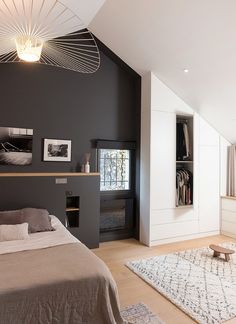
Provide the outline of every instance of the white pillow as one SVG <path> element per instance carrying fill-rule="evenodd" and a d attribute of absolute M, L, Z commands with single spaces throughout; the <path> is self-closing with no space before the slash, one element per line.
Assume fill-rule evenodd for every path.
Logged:
<path fill-rule="evenodd" d="M 29 238 L 28 229 L 29 224 L 27 223 L 21 223 L 23 224 L 7 225 L 0 225 L 0 242 L 6 241 L 19 240 L 23 240 Z"/>

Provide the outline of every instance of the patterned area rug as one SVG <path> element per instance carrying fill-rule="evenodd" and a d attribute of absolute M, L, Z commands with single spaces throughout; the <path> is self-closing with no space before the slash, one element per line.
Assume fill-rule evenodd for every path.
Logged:
<path fill-rule="evenodd" d="M 206 248 L 197 249 L 174 253 L 141 260 L 128 262 L 126 265 L 133 271 L 152 286 L 199 323 L 206 324 L 217 324 L 236 317 L 236 254 L 233 255 L 230 262 L 226 262 L 222 259 L 218 258 L 213 258 L 213 250 Z M 236 244 L 232 243 L 225 243 L 221 245 L 236 251 Z"/>
<path fill-rule="evenodd" d="M 164 324 L 164 322 L 162 321 L 148 309 L 148 307 L 142 303 L 132 305 L 125 308 L 121 311 L 121 314 L 124 319 L 125 320 L 130 324 Z"/>

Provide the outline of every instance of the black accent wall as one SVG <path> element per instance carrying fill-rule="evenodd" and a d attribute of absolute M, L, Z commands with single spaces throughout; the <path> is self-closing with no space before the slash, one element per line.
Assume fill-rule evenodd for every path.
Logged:
<path fill-rule="evenodd" d="M 101 53 L 101 67 L 95 74 L 88 75 L 53 67 L 38 64 L 18 63 L 0 64 L 0 126 L 14 127 L 33 128 L 34 132 L 33 143 L 33 163 L 29 166 L 0 166 L 0 172 L 57 172 L 80 171 L 80 165 L 83 161 L 83 154 L 91 151 L 91 171 L 95 171 L 95 151 L 92 147 L 92 140 L 97 139 L 128 141 L 136 141 L 137 152 L 136 161 L 136 193 L 138 199 L 139 191 L 139 159 L 140 137 L 140 109 L 141 78 L 104 45 L 98 41 Z M 67 139 L 72 139 L 72 162 L 42 162 L 42 138 Z"/>
<path fill-rule="evenodd" d="M 139 94 L 139 76 L 127 70 L 124 64 L 115 61 L 101 51 L 101 67 L 95 74 L 87 75 L 48 66 L 24 63 L 18 63 L 0 64 L 0 126 L 34 128 L 33 149 L 33 162 L 31 166 L 24 167 L 8 166 L 0 166 L 0 172 L 28 172 L 75 171 L 79 171 L 78 165 L 82 160 L 83 154 L 91 150 L 91 139 L 134 140 L 139 139 L 139 124 L 140 106 L 137 101 Z M 72 139 L 72 163 L 52 162 L 42 162 L 42 138 Z M 94 158 L 91 164 L 94 171 Z"/>

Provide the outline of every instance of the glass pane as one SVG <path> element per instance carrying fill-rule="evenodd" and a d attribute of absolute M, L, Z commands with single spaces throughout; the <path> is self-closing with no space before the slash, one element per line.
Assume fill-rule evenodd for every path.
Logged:
<path fill-rule="evenodd" d="M 121 190 L 130 190 L 130 150 L 102 149 L 99 150 L 100 182 L 100 191 Z"/>

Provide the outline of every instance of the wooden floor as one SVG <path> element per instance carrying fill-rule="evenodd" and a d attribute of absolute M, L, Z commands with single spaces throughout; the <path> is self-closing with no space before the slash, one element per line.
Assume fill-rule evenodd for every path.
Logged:
<path fill-rule="evenodd" d="M 217 244 L 227 241 L 236 242 L 234 239 L 224 236 L 219 236 L 210 237 L 163 245 L 150 248 L 143 245 L 136 240 L 132 239 L 102 243 L 98 249 L 94 249 L 93 252 L 105 262 L 111 271 L 118 287 L 121 307 L 140 302 L 144 303 L 167 324 L 191 324 L 195 322 L 178 308 L 146 283 L 131 271 L 124 265 L 127 261 L 159 255 L 178 251 L 206 246 L 210 244 Z M 227 322 L 227 324 L 236 324 L 236 319 Z"/>

